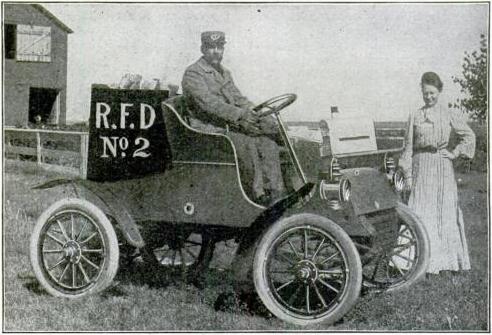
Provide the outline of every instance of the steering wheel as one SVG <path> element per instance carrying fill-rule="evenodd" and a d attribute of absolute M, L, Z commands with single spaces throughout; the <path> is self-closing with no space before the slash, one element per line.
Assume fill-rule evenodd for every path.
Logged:
<path fill-rule="evenodd" d="M 297 94 L 287 93 L 270 99 L 254 107 L 253 110 L 258 117 L 264 117 L 276 113 L 285 108 L 291 104 L 297 99 Z"/>

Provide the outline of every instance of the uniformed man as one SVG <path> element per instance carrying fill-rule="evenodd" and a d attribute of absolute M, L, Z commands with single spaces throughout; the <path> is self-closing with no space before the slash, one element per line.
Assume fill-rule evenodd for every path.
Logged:
<path fill-rule="evenodd" d="M 193 127 L 210 132 L 226 133 L 234 143 L 239 161 L 242 181 L 248 195 L 258 202 L 268 205 L 283 195 L 285 191 L 281 171 L 279 157 L 279 149 L 274 140 L 278 137 L 278 128 L 275 120 L 272 116 L 260 118 L 253 112 L 254 104 L 245 97 L 241 93 L 234 83 L 230 71 L 221 65 L 224 51 L 225 33 L 218 31 L 208 31 L 201 34 L 201 47 L 202 57 L 186 69 L 182 82 L 183 92 L 191 118 L 190 122 Z"/>

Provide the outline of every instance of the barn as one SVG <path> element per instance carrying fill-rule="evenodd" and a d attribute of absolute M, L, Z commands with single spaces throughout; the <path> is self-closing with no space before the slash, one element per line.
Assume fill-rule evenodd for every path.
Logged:
<path fill-rule="evenodd" d="M 68 34 L 74 32 L 40 4 L 3 4 L 4 42 L 4 111 L 3 120 L 5 126 L 27 127 L 62 126 L 66 124 L 67 59 Z"/>

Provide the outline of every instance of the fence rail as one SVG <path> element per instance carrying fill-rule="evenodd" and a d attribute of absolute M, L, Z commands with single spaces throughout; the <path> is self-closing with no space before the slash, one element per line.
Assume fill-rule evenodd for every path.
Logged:
<path fill-rule="evenodd" d="M 4 127 L 4 149 L 6 159 L 19 159 L 30 165 L 35 165 L 46 170 L 77 175 L 85 179 L 87 175 L 88 142 L 89 132 L 66 131 L 39 129 L 26 129 L 12 128 Z M 403 145 L 404 137 L 404 129 L 396 128 L 376 128 L 376 137 L 379 149 L 392 149 L 397 148 L 400 150 Z M 292 135 L 294 142 L 301 140 L 313 141 L 311 139 L 298 137 Z"/>
<path fill-rule="evenodd" d="M 88 138 L 88 132 L 82 132 L 39 129 L 29 129 L 7 128 L 4 128 L 4 150 L 6 159 L 19 159 L 24 161 L 28 164 L 35 164 L 39 167 L 46 170 L 71 174 L 86 178 L 87 172 Z"/>

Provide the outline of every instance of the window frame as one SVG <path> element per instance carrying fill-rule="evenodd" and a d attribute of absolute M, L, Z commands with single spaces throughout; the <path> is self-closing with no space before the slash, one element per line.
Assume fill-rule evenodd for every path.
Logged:
<path fill-rule="evenodd" d="M 46 26 L 31 24 L 16 24 L 16 54 L 15 58 L 17 62 L 47 63 L 52 63 L 52 54 L 53 50 L 52 45 L 52 26 Z M 19 51 L 19 47 L 20 43 L 19 42 L 23 38 L 19 38 L 19 26 L 22 26 L 22 28 L 31 28 L 31 31 L 35 31 L 37 27 L 40 31 L 45 30 L 48 32 L 45 36 L 49 37 L 49 47 L 48 45 L 49 50 L 47 56 L 35 55 L 31 55 L 21 54 Z M 31 47 L 44 38 L 44 37 L 27 46 Z M 22 35 L 29 35 L 26 33 L 20 33 Z"/>

